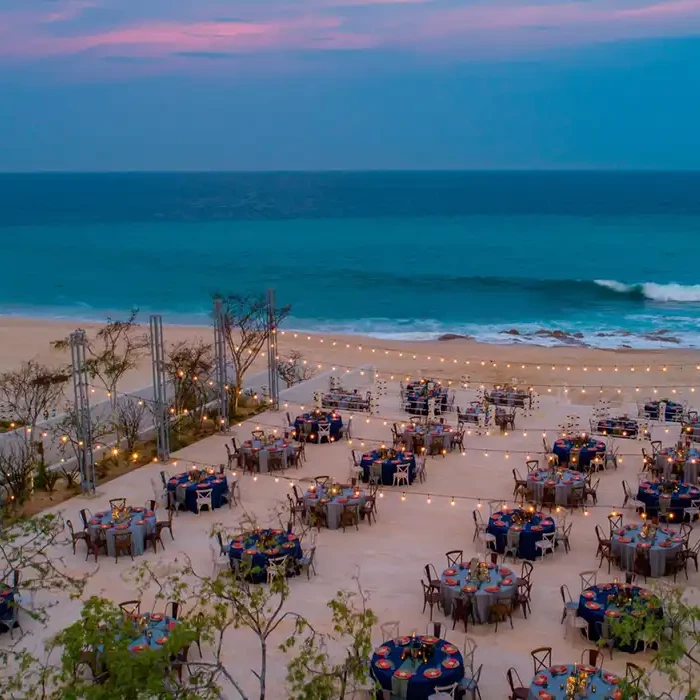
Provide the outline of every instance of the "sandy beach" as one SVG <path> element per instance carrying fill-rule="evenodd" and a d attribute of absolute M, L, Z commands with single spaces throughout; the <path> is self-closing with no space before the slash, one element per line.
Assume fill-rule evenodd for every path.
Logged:
<path fill-rule="evenodd" d="M 386 379 L 430 375 L 456 385 L 467 381 L 470 387 L 500 383 L 508 383 L 531 387 L 540 394 L 555 394 L 582 403 L 592 403 L 601 395 L 629 399 L 657 395 L 693 399 L 694 388 L 700 389 L 700 351 L 674 348 L 663 350 L 610 350 L 564 346 L 555 348 L 518 345 L 493 345 L 460 338 L 443 341 L 393 341 L 357 335 L 325 335 L 286 330 L 279 333 L 278 351 L 281 357 L 292 349 L 301 351 L 306 361 L 320 372 L 336 369 L 339 373 L 355 367 L 370 365 Z M 69 362 L 68 354 L 54 350 L 50 344 L 52 340 L 65 337 L 78 327 L 92 334 L 101 324 L 63 320 L 10 317 L 0 317 L 0 370 L 12 369 L 24 360 L 33 359 L 51 365 Z M 212 327 L 171 325 L 164 321 L 164 337 L 167 345 L 200 338 L 213 342 Z M 146 357 L 140 368 L 125 378 L 121 391 L 128 391 L 151 385 L 151 367 Z M 264 358 L 259 358 L 252 371 L 264 369 Z M 147 317 L 142 317 L 143 331 L 148 332 Z"/>

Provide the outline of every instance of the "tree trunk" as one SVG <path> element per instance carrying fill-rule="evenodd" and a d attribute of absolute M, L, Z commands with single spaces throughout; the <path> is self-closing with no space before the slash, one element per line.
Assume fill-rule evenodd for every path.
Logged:
<path fill-rule="evenodd" d="M 242 390 L 242 384 L 237 380 L 233 387 L 234 394 L 233 395 L 232 408 L 233 408 L 231 417 L 235 418 L 238 412 L 239 403 Z"/>
<path fill-rule="evenodd" d="M 266 676 L 267 654 L 266 642 L 263 638 L 261 641 L 261 656 L 260 689 L 260 700 L 265 700 L 266 688 Z"/>

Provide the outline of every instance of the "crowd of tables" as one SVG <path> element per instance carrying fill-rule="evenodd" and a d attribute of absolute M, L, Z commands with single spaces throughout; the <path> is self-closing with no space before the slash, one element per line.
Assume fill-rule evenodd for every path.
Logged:
<path fill-rule="evenodd" d="M 486 401 L 497 406 L 504 406 L 524 408 L 531 408 L 532 395 L 528 390 L 520 389 L 506 385 L 502 387 L 495 387 L 491 390 L 485 392 L 485 397 Z"/>

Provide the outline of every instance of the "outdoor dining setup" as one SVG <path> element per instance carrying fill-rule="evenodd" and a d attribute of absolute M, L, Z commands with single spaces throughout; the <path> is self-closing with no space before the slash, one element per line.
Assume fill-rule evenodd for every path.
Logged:
<path fill-rule="evenodd" d="M 347 525 L 357 525 L 359 521 L 367 499 L 367 492 L 359 487 L 318 479 L 309 487 L 304 496 L 304 503 L 311 520 L 321 517 L 328 529 L 334 530 Z"/>
<path fill-rule="evenodd" d="M 596 457 L 604 458 L 607 449 L 606 444 L 602 441 L 592 437 L 586 433 L 568 435 L 557 439 L 552 446 L 552 452 L 557 458 L 559 463 L 568 465 L 572 469 L 582 471 L 587 469 Z"/>
<path fill-rule="evenodd" d="M 232 570 L 256 583 L 268 582 L 273 575 L 295 576 L 299 573 L 303 556 L 302 548 L 297 535 L 290 531 L 265 528 L 243 533 L 233 538 L 228 549 Z"/>
<path fill-rule="evenodd" d="M 124 499 L 114 499 L 109 510 L 95 513 L 88 522 L 87 533 L 91 542 L 97 543 L 103 540 L 107 555 L 111 557 L 116 557 L 120 554 L 130 556 L 144 554 L 147 535 L 155 532 L 157 519 L 154 511 L 149 510 L 145 507 L 127 505 Z"/>
<path fill-rule="evenodd" d="M 437 421 L 428 421 L 423 423 L 413 419 L 404 428 L 402 433 L 399 429 L 395 423 L 392 429 L 395 444 L 402 443 L 411 451 L 419 454 L 424 450 L 429 454 L 443 454 L 452 449 L 453 439 L 459 435 L 450 425 L 444 423 L 441 419 Z"/>
<path fill-rule="evenodd" d="M 624 415 L 613 417 L 606 417 L 591 420 L 591 432 L 601 434 L 605 436 L 611 436 L 623 438 L 634 439 L 638 438 L 639 428 L 639 424 L 637 419 Z"/>
<path fill-rule="evenodd" d="M 556 665 L 551 665 L 551 648 L 549 648 L 549 662 L 541 666 L 536 672 L 527 696 L 527 700 L 575 700 L 579 698 L 585 698 L 589 700 L 622 700 L 624 696 L 622 690 L 617 687 L 620 679 L 617 675 L 607 672 L 603 668 L 583 663 Z"/>
<path fill-rule="evenodd" d="M 416 458 L 412 451 L 398 450 L 384 446 L 362 455 L 360 465 L 363 471 L 362 479 L 365 483 L 369 482 L 388 486 L 395 485 L 411 485 L 416 477 Z"/>
<path fill-rule="evenodd" d="M 341 414 L 336 411 L 327 411 L 316 408 L 313 411 L 305 413 L 296 417 L 294 424 L 293 436 L 298 438 L 303 437 L 307 442 L 318 443 L 325 443 L 336 442 L 342 438 L 343 421 Z"/>
<path fill-rule="evenodd" d="M 655 645 L 654 639 L 640 639 L 630 643 L 625 643 L 614 635 L 614 622 L 627 615 L 640 618 L 649 615 L 663 616 L 660 600 L 649 590 L 636 585 L 621 583 L 616 579 L 611 583 L 594 585 L 583 590 L 580 596 L 577 615 L 588 623 L 587 637 L 590 642 L 597 642 L 601 639 L 608 640 L 615 648 L 628 653 L 634 653 L 645 650 L 647 646 Z"/>
<path fill-rule="evenodd" d="M 533 392 L 506 384 L 504 385 L 495 385 L 493 389 L 485 391 L 484 398 L 487 402 L 497 406 L 504 406 L 524 408 L 532 408 L 532 393 Z"/>
<path fill-rule="evenodd" d="M 689 439 L 685 436 L 673 447 L 660 448 L 655 454 L 654 459 L 657 474 L 662 474 L 667 481 L 675 478 L 688 483 L 696 484 L 700 475 L 700 450 L 691 447 Z"/>
<path fill-rule="evenodd" d="M 495 550 L 505 556 L 509 553 L 518 558 L 534 560 L 549 551 L 554 552 L 555 542 L 554 537 L 556 529 L 556 522 L 553 517 L 546 515 L 531 508 L 504 508 L 491 514 L 486 530 L 487 534 L 493 536 Z"/>
<path fill-rule="evenodd" d="M 263 430 L 254 430 L 252 434 L 252 438 L 243 442 L 239 452 L 239 462 L 249 471 L 255 471 L 261 473 L 266 473 L 276 470 L 284 470 L 291 466 L 295 456 L 295 448 L 291 440 L 277 435 L 276 431 L 267 433 Z"/>
<path fill-rule="evenodd" d="M 457 646 L 445 640 L 432 635 L 422 635 L 400 636 L 386 640 L 375 650 L 371 660 L 371 673 L 379 685 L 393 697 L 409 700 L 427 700 L 433 697 L 439 698 L 438 692 L 447 690 L 450 694 L 445 697 L 455 697 L 454 692 L 465 675 L 465 667 L 463 657 Z"/>
<path fill-rule="evenodd" d="M 186 510 L 198 514 L 204 509 L 211 511 L 221 507 L 228 502 L 229 485 L 226 474 L 216 470 L 212 467 L 205 468 L 193 465 L 189 471 L 170 477 L 166 485 L 169 501 L 179 510 Z"/>
<path fill-rule="evenodd" d="M 448 411 L 450 402 L 454 403 L 454 392 L 450 392 L 434 379 L 428 378 L 410 382 L 404 387 L 402 382 L 400 391 L 403 409 L 410 414 L 426 416 L 431 415 L 440 415 Z"/>

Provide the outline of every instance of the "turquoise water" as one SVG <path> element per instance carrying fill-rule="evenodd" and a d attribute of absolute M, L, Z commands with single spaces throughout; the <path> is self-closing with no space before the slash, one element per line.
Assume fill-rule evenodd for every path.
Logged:
<path fill-rule="evenodd" d="M 700 242 L 700 174 L 500 173 L 275 173 L 261 174 L 0 175 L 0 231 L 4 262 L 0 283 L 0 313 L 96 319 L 134 307 L 162 313 L 172 322 L 207 323 L 212 294 L 275 289 L 279 302 L 293 304 L 288 328 L 365 333 L 381 337 L 427 338 L 456 332 L 495 342 L 557 343 L 554 338 L 530 335 L 543 328 L 583 334 L 577 341 L 604 347 L 700 346 L 700 286 L 696 269 Z M 518 336 L 502 332 L 517 328 Z"/>

